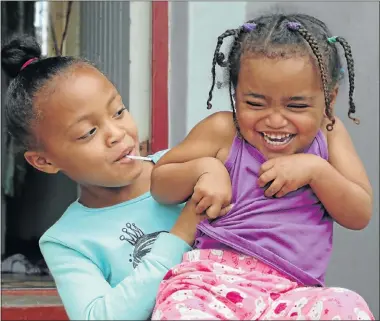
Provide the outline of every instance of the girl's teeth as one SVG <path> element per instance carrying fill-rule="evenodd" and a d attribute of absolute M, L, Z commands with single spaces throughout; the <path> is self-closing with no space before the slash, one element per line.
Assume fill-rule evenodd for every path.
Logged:
<path fill-rule="evenodd" d="M 265 133 L 263 133 L 264 140 L 269 144 L 274 145 L 283 145 L 289 142 L 293 137 L 293 135 L 289 134 L 275 134 L 269 135 Z"/>

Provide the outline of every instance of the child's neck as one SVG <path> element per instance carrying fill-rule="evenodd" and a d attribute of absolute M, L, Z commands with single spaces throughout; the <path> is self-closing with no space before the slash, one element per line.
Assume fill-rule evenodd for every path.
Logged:
<path fill-rule="evenodd" d="M 153 167 L 153 163 L 144 162 L 142 172 L 138 178 L 134 182 L 129 185 L 123 187 L 117 188 L 107 188 L 95 186 L 81 186 L 81 194 L 79 202 L 85 206 L 91 208 L 100 208 L 112 206 L 138 197 L 145 193 L 150 191 L 150 178 Z"/>

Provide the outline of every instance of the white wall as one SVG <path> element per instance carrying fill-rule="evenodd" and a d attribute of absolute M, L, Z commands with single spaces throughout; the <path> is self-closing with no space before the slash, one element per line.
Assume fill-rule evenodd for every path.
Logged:
<path fill-rule="evenodd" d="M 129 110 L 136 123 L 139 130 L 139 136 L 140 142 L 150 139 L 151 109 L 151 40 L 152 12 L 151 14 L 152 3 L 141 1 L 130 1 L 130 21 L 129 56 L 130 60 L 129 93 Z"/>
<path fill-rule="evenodd" d="M 336 35 L 345 36 L 351 44 L 355 62 L 356 81 L 355 90 L 355 99 L 357 106 L 357 115 L 361 120 L 361 126 L 356 126 L 347 118 L 348 100 L 348 79 L 342 86 L 336 107 L 337 113 L 347 126 L 358 152 L 368 172 L 374 190 L 374 203 L 373 218 L 370 224 L 364 231 L 354 232 L 336 226 L 334 233 L 334 251 L 327 275 L 327 284 L 346 287 L 358 292 L 366 299 L 377 318 L 379 317 L 379 180 L 379 6 L 378 2 L 336 2 L 330 1 L 322 3 L 310 2 L 289 3 L 294 9 L 315 15 L 325 21 Z M 213 109 L 209 111 L 205 108 L 211 81 L 211 63 L 218 36 L 229 28 L 236 28 L 247 20 L 269 9 L 277 3 L 251 2 L 171 2 L 170 23 L 170 67 L 169 84 L 170 146 L 179 143 L 193 126 L 203 118 L 218 110 L 230 110 L 228 88 L 214 91 Z M 217 66 L 218 78 L 221 79 L 220 68 Z"/>
<path fill-rule="evenodd" d="M 170 116 L 169 129 L 169 145 L 177 144 L 189 130 L 198 122 L 215 111 L 229 109 L 228 91 L 215 90 L 215 97 L 212 110 L 207 110 L 206 103 L 211 82 L 211 64 L 218 36 L 229 28 L 235 28 L 244 21 L 246 2 L 170 2 L 170 59 L 169 88 L 169 112 Z M 218 79 L 222 80 L 223 76 L 218 67 L 217 70 Z"/>
<path fill-rule="evenodd" d="M 244 19 L 246 2 L 191 2 L 189 6 L 189 20 L 190 24 L 189 33 L 189 51 L 188 60 L 189 66 L 193 66 L 189 70 L 189 84 L 188 89 L 190 94 L 188 100 L 188 106 L 198 112 L 188 113 L 187 124 L 187 129 L 192 128 L 197 122 L 210 114 L 218 110 L 229 109 L 229 104 L 228 91 L 220 91 L 220 94 L 215 96 L 214 105 L 216 110 L 207 110 L 206 103 L 211 82 L 211 64 L 218 36 L 227 29 L 235 28 L 241 24 Z M 217 74 L 220 80 L 223 80 L 223 75 L 217 67 Z"/>

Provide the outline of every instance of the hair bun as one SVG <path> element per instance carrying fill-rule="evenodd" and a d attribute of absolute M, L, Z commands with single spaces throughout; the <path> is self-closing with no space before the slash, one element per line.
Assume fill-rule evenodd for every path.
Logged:
<path fill-rule="evenodd" d="M 31 58 L 41 58 L 41 48 L 39 44 L 35 38 L 31 36 L 24 35 L 20 36 L 20 35 L 12 38 L 3 45 L 1 52 L 1 59 L 2 67 L 5 72 L 9 77 L 14 78 L 17 76 L 20 71 L 22 66 Z"/>

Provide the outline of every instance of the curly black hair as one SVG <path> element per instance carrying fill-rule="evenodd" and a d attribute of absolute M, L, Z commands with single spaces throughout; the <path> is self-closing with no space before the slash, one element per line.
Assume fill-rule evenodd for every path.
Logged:
<path fill-rule="evenodd" d="M 355 105 L 353 100 L 354 86 L 354 63 L 350 46 L 343 37 L 333 37 L 330 31 L 324 23 L 316 18 L 305 14 L 272 14 L 262 16 L 248 21 L 237 29 L 229 29 L 218 37 L 212 63 L 212 83 L 207 102 L 207 109 L 212 108 L 211 100 L 215 82 L 215 72 L 216 64 L 227 69 L 230 98 L 235 122 L 236 114 L 233 99 L 232 87 L 236 90 L 241 58 L 246 52 L 264 55 L 268 57 L 283 57 L 291 55 L 302 50 L 307 52 L 311 50 L 316 59 L 320 72 L 325 99 L 325 113 L 331 122 L 327 126 L 327 130 L 332 130 L 335 122 L 331 107 L 330 96 L 332 90 L 342 75 L 342 68 L 338 50 L 335 44 L 339 43 L 344 50 L 347 65 L 349 82 L 349 104 L 348 117 L 359 125 L 359 120 L 352 116 L 355 111 Z M 224 39 L 231 36 L 235 37 L 227 57 L 220 51 Z"/>

